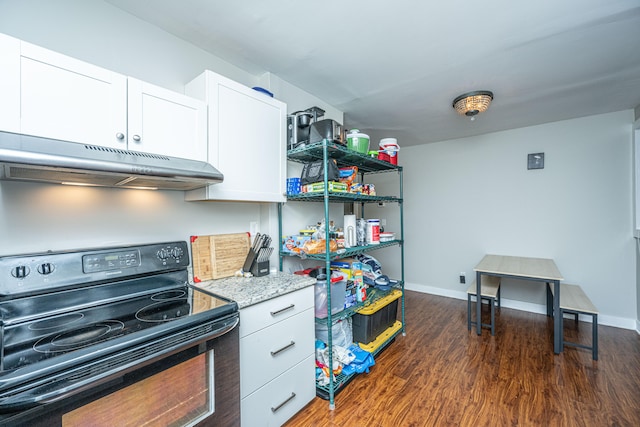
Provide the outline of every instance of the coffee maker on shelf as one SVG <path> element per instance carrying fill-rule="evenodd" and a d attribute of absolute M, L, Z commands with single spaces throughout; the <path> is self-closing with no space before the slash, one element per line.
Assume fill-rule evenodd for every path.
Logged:
<path fill-rule="evenodd" d="M 323 109 L 314 106 L 305 110 L 295 112 L 287 116 L 287 148 L 289 150 L 303 146 L 309 142 L 311 124 L 317 122 L 319 118 L 323 117 L 325 112 Z"/>

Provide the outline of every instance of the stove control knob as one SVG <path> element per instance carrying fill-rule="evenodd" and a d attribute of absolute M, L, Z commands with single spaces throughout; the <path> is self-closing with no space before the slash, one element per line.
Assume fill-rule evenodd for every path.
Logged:
<path fill-rule="evenodd" d="M 176 259 L 177 259 L 181 258 L 184 254 L 184 252 L 182 248 L 178 247 L 174 247 L 171 252 L 172 257 Z"/>
<path fill-rule="evenodd" d="M 170 255 L 168 250 L 163 248 L 164 249 L 160 249 L 157 253 L 157 257 L 162 260 L 166 260 Z"/>
<path fill-rule="evenodd" d="M 38 272 L 43 275 L 47 275 L 52 273 L 54 271 L 54 267 L 53 264 L 49 263 L 44 263 L 38 266 Z"/>
<path fill-rule="evenodd" d="M 24 278 L 30 274 L 30 270 L 29 267 L 22 265 L 16 267 L 11 270 L 11 273 L 13 277 L 21 279 Z"/>

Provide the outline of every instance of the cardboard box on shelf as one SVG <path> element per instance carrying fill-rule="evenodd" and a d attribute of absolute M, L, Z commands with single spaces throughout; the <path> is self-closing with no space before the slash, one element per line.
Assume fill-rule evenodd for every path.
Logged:
<path fill-rule="evenodd" d="M 301 188 L 303 193 L 309 193 L 324 192 L 324 182 L 317 182 L 310 184 L 305 185 Z M 343 183 L 332 181 L 327 182 L 329 192 L 347 192 L 347 185 Z"/>
<path fill-rule="evenodd" d="M 337 270 L 345 274 L 349 280 L 353 282 L 356 293 L 355 300 L 357 302 L 363 302 L 366 298 L 366 288 L 363 280 L 362 263 L 356 259 L 352 258 L 347 258 L 334 261 L 331 262 L 330 266 L 332 270 Z"/>

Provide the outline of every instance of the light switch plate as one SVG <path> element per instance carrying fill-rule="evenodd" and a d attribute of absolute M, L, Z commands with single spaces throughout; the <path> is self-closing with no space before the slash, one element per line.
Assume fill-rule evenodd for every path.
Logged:
<path fill-rule="evenodd" d="M 528 168 L 529 170 L 534 169 L 544 169 L 544 153 L 530 153 L 532 154 L 528 154 Z"/>

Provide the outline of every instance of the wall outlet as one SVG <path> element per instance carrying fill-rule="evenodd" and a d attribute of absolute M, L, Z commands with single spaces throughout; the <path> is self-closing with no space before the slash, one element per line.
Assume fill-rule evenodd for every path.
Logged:
<path fill-rule="evenodd" d="M 465 284 L 466 282 L 466 274 L 465 272 L 461 272 L 459 276 L 459 280 L 461 284 Z"/>
<path fill-rule="evenodd" d="M 258 221 L 251 221 L 250 224 L 249 229 L 250 227 L 250 234 L 251 236 L 255 236 L 259 231 Z"/>

